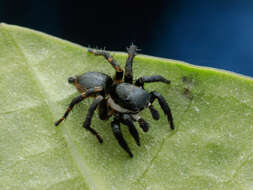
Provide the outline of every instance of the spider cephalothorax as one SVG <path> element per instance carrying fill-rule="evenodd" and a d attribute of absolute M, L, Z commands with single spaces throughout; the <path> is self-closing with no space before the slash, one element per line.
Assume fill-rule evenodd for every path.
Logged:
<path fill-rule="evenodd" d="M 116 73 L 113 79 L 109 76 L 103 73 L 97 72 L 90 72 L 77 76 L 68 78 L 68 82 L 74 85 L 81 94 L 73 99 L 62 118 L 55 123 L 56 126 L 60 124 L 68 115 L 74 106 L 76 104 L 88 97 L 93 97 L 95 98 L 89 108 L 84 122 L 83 127 L 88 130 L 99 139 L 98 140 L 101 144 L 103 141 L 99 134 L 94 129 L 90 127 L 92 118 L 94 112 L 98 107 L 99 117 L 102 120 L 106 120 L 112 116 L 113 116 L 113 120 L 111 124 L 112 130 L 115 137 L 122 148 L 132 157 L 134 157 L 121 133 L 120 126 L 120 122 L 128 127 L 130 133 L 133 137 L 138 145 L 140 146 L 139 134 L 134 124 L 137 121 L 144 132 L 148 132 L 149 124 L 138 114 L 144 109 L 148 107 L 152 115 L 153 119 L 158 120 L 160 117 L 158 112 L 152 105 L 155 99 L 157 99 L 170 124 L 171 129 L 174 129 L 173 118 L 169 107 L 163 96 L 159 93 L 154 91 L 149 93 L 144 88 L 144 83 L 157 82 L 163 82 L 168 84 L 171 82 L 159 75 L 149 76 L 143 76 L 136 80 L 135 84 L 133 84 L 132 64 L 138 48 L 134 45 L 127 48 L 128 56 L 125 67 L 125 75 L 121 68 L 107 51 L 97 51 L 90 49 L 87 51 L 97 56 L 104 56 L 107 61 L 111 64 L 116 71 Z M 124 74 L 124 82 L 122 82 L 123 76 Z"/>

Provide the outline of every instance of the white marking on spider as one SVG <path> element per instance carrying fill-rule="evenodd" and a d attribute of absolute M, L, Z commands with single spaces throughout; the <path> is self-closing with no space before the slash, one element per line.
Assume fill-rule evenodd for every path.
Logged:
<path fill-rule="evenodd" d="M 137 113 L 135 112 L 122 107 L 116 103 L 115 103 L 113 99 L 109 96 L 108 98 L 108 102 L 111 108 L 121 113 Z"/>

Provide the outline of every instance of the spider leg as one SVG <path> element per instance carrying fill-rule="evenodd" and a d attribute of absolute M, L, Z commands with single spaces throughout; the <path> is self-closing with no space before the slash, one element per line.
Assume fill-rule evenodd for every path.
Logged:
<path fill-rule="evenodd" d="M 127 48 L 128 53 L 128 57 L 126 61 L 125 67 L 125 71 L 124 82 L 132 84 L 133 82 L 132 66 L 133 60 L 136 54 L 137 48 L 138 47 L 132 44 L 129 48 Z"/>
<path fill-rule="evenodd" d="M 98 111 L 99 117 L 101 120 L 108 120 L 110 116 L 109 115 L 109 107 L 107 105 L 107 101 L 108 100 L 104 99 L 99 103 L 98 107 Z"/>
<path fill-rule="evenodd" d="M 128 114 L 122 114 L 121 118 L 120 119 L 121 123 L 122 123 L 127 126 L 128 126 L 129 131 L 132 136 L 135 140 L 137 145 L 140 146 L 140 141 L 138 131 L 137 131 L 132 119 Z"/>
<path fill-rule="evenodd" d="M 149 109 L 151 113 L 154 120 L 159 120 L 160 118 L 159 112 L 154 108 L 152 104 L 150 104 Z"/>
<path fill-rule="evenodd" d="M 94 94 L 103 90 L 103 87 L 94 87 L 96 88 L 91 88 L 87 90 L 80 95 L 72 99 L 72 100 L 64 114 L 62 118 L 61 118 L 57 121 L 55 122 L 55 126 L 58 126 L 62 121 L 66 119 L 70 112 L 76 104 L 80 103 L 81 101 L 90 96 Z"/>
<path fill-rule="evenodd" d="M 133 119 L 134 120 L 138 122 L 140 127 L 141 127 L 144 132 L 147 132 L 149 129 L 149 123 L 144 120 L 144 119 L 139 116 L 139 114 L 132 114 L 131 116 Z"/>
<path fill-rule="evenodd" d="M 149 129 L 149 123 L 148 123 L 142 118 L 141 117 L 138 121 L 138 122 L 140 126 L 143 130 L 145 132 L 147 132 Z"/>
<path fill-rule="evenodd" d="M 168 121 L 170 124 L 171 129 L 174 129 L 173 117 L 172 116 L 171 111 L 165 99 L 160 93 L 154 91 L 150 93 L 151 95 L 151 104 L 153 103 L 155 99 L 158 99 L 158 101 L 163 111 L 167 116 Z"/>
<path fill-rule="evenodd" d="M 119 144 L 129 155 L 131 157 L 133 157 L 133 155 L 128 146 L 121 132 L 120 127 L 120 121 L 117 119 L 115 117 L 111 124 L 112 129 L 113 133 Z"/>
<path fill-rule="evenodd" d="M 136 80 L 135 85 L 140 87 L 144 88 L 144 83 L 159 82 L 163 82 L 169 84 L 170 84 L 170 81 L 159 75 L 155 75 L 151 76 L 145 76 L 141 77 Z"/>
<path fill-rule="evenodd" d="M 104 98 L 104 97 L 100 95 L 96 97 L 90 106 L 88 110 L 88 112 L 86 116 L 85 123 L 84 121 L 83 127 L 88 130 L 94 135 L 95 135 L 100 143 L 104 142 L 103 141 L 103 140 L 100 136 L 94 129 L 90 127 L 91 121 L 94 114 L 94 112 L 99 104 Z"/>
<path fill-rule="evenodd" d="M 96 51 L 92 49 L 88 49 L 88 53 L 89 52 L 95 55 L 96 56 L 104 56 L 104 57 L 113 67 L 116 71 L 115 77 L 114 77 L 117 83 L 120 83 L 122 81 L 123 75 L 123 71 L 120 66 L 121 65 L 118 65 L 115 59 L 107 52 L 102 50 Z"/>

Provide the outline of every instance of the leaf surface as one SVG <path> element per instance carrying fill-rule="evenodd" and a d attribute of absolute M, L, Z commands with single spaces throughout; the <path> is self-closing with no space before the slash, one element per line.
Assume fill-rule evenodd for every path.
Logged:
<path fill-rule="evenodd" d="M 88 53 L 86 48 L 39 32 L 11 25 L 0 24 L 0 170 L 0 189 L 92 189 L 96 190 L 129 189 L 133 190 L 142 189 L 178 189 L 223 189 L 253 189 L 253 79 L 224 71 L 194 66 L 177 61 L 140 55 L 136 56 L 133 68 L 135 81 L 138 77 L 145 75 L 155 75 L 159 74 L 171 80 L 171 85 L 156 83 L 144 85 L 148 91 L 156 90 L 164 96 L 171 108 L 177 130 L 171 131 L 164 115 L 156 101 L 153 105 L 160 111 L 161 119 L 155 122 L 147 110 L 142 112 L 142 116 L 149 122 L 151 127 L 148 133 L 144 133 L 138 128 L 142 146 L 138 148 L 126 129 L 122 126 L 124 135 L 134 155 L 132 159 L 119 147 L 111 132 L 110 121 L 100 121 L 96 113 L 92 121 L 92 125 L 101 135 L 104 139 L 104 144 L 99 144 L 94 136 L 81 127 L 92 99 L 87 99 L 74 109 L 67 120 L 58 127 L 54 127 L 54 122 L 61 117 L 72 98 L 78 95 L 74 87 L 66 82 L 68 77 L 91 71 L 97 71 L 112 75 L 114 71 L 109 64 L 101 57 L 96 57 Z M 117 52 L 111 52 L 123 69 L 127 55 Z"/>

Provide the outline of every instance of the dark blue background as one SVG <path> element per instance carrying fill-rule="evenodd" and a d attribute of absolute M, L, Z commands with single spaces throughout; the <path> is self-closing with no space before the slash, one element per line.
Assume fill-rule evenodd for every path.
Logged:
<path fill-rule="evenodd" d="M 158 0 L 150 2 L 142 0 L 114 1 L 83 1 L 51 0 L 36 1 L 32 0 L 22 1 L 0 0 L 0 22 L 4 22 L 32 28 L 85 46 L 98 47 L 105 47 L 109 50 L 114 50 L 125 51 L 126 46 L 133 42 L 142 49 L 142 53 L 157 56 L 181 60 L 194 64 L 220 68 L 251 76 L 253 76 L 253 41 L 252 37 L 253 31 L 253 0 L 177 0 Z"/>

